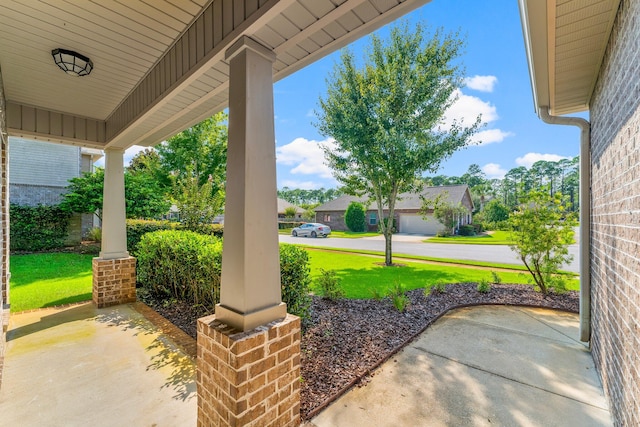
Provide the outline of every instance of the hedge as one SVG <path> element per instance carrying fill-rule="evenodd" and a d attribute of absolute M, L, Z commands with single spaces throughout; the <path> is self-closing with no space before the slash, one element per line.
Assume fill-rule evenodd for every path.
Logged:
<path fill-rule="evenodd" d="M 29 251 L 38 251 L 61 248 L 65 246 L 71 213 L 63 211 L 59 206 L 47 206 L 39 205 L 34 207 L 10 204 L 10 250 Z"/>
<path fill-rule="evenodd" d="M 133 256 L 137 256 L 139 243 L 143 235 L 151 232 L 165 230 L 183 230 L 183 227 L 181 223 L 176 222 L 153 220 L 141 220 L 127 219 L 127 251 Z M 223 235 L 223 226 L 218 224 L 201 225 L 196 231 L 201 234 L 209 235 L 221 238 Z"/>
<path fill-rule="evenodd" d="M 163 299 L 176 298 L 192 304 L 200 304 L 212 310 L 219 301 L 222 255 L 222 240 L 214 236 L 208 236 L 188 231 L 172 230 L 149 232 L 141 237 L 138 247 L 138 282 L 154 295 Z M 305 250 L 292 245 L 280 245 L 281 284 L 282 298 L 287 305 L 288 312 L 299 316 L 304 320 L 308 318 L 311 300 L 309 295 L 310 271 L 308 256 Z"/>

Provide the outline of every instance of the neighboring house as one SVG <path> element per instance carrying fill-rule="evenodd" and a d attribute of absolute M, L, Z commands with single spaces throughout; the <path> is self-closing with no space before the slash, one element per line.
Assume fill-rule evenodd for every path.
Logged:
<path fill-rule="evenodd" d="M 449 185 L 451 186 L 426 187 L 421 193 L 402 193 L 397 197 L 394 214 L 397 231 L 403 233 L 431 235 L 435 235 L 445 227 L 433 217 L 433 211 L 428 212 L 426 221 L 420 212 L 425 199 L 433 200 L 439 195 L 446 192 L 447 196 L 446 201 L 455 205 L 460 204 L 469 210 L 467 214 L 459 216 L 458 226 L 470 224 L 472 219 L 473 204 L 469 190 L 467 185 Z M 376 202 L 369 203 L 368 198 L 345 195 L 340 197 L 315 208 L 317 222 L 328 225 L 334 230 L 343 231 L 347 230 L 344 218 L 346 210 L 351 202 L 360 202 L 365 206 L 367 227 L 371 231 L 377 231 L 380 220 Z M 386 208 L 383 212 L 386 218 L 389 214 Z"/>
<path fill-rule="evenodd" d="M 519 0 L 536 111 L 546 123 L 580 126 L 581 134 L 580 200 L 581 218 L 580 329 L 581 341 L 589 341 L 596 368 L 600 376 L 616 426 L 640 426 L 640 85 L 640 0 L 582 0 L 554 2 L 535 0 Z M 589 110 L 589 121 L 561 116 Z"/>
<path fill-rule="evenodd" d="M 277 198 L 277 202 L 278 218 L 279 220 L 287 218 L 285 214 L 285 210 L 292 207 L 296 209 L 295 219 L 300 220 L 302 219 L 302 214 L 304 213 L 304 209 L 292 204 L 284 199 Z"/>
<path fill-rule="evenodd" d="M 9 137 L 9 187 L 11 203 L 24 206 L 51 205 L 56 205 L 60 203 L 69 183 L 69 179 L 81 176 L 83 172 L 93 172 L 93 163 L 103 156 L 101 150 L 37 141 L 14 137 Z M 89 214 L 72 216 L 69 231 L 69 241 L 78 242 L 94 225 L 94 216 Z"/>

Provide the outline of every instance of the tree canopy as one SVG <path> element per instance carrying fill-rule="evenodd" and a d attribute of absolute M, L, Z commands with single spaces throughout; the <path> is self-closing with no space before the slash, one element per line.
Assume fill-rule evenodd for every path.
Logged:
<path fill-rule="evenodd" d="M 362 68 L 348 49 L 343 50 L 340 61 L 327 79 L 327 95 L 320 103 L 317 126 L 321 133 L 335 139 L 336 149 L 324 148 L 325 157 L 336 179 L 345 186 L 344 191 L 351 194 L 366 195 L 378 205 L 379 218 L 383 218 L 383 207 L 389 211 L 388 216 L 393 217 L 396 199 L 399 193 L 415 190 L 420 186 L 422 173 L 437 171 L 442 161 L 470 143 L 470 137 L 479 128 L 479 118 L 469 127 L 455 121 L 446 129 L 442 120 L 446 111 L 456 101 L 456 91 L 463 84 L 463 71 L 458 62 L 463 43 L 456 34 L 443 34 L 438 30 L 430 39 L 420 24 L 411 29 L 407 23 L 391 29 L 389 40 L 384 41 L 373 34 Z M 386 243 L 385 265 L 392 265 L 391 242 L 392 222 L 379 221 Z"/>
<path fill-rule="evenodd" d="M 210 182 L 212 193 L 214 195 L 224 188 L 226 177 L 227 145 L 228 138 L 227 129 L 227 115 L 221 112 L 185 130 L 170 138 L 164 143 L 156 146 L 162 167 L 177 183 L 187 178 L 196 177 L 198 184 L 203 185 Z"/>
<path fill-rule="evenodd" d="M 126 169 L 124 177 L 125 183 L 125 192 L 126 214 L 127 218 L 155 218 L 169 211 L 170 204 L 163 189 L 155 178 L 149 174 L 138 171 L 132 172 Z M 104 169 L 96 168 L 95 172 L 85 172 L 83 176 L 71 179 L 68 188 L 68 192 L 64 194 L 61 206 L 65 211 L 80 213 L 90 213 L 102 217 L 104 179 Z"/>

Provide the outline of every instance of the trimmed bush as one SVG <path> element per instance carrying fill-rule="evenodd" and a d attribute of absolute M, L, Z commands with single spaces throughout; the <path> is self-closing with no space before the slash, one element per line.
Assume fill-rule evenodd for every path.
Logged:
<path fill-rule="evenodd" d="M 309 310 L 311 303 L 311 298 L 309 294 L 309 287 L 311 282 L 309 260 L 307 251 L 294 245 L 286 244 L 280 244 L 280 251 L 281 289 L 282 296 L 282 300 L 287 306 L 287 311 L 292 314 L 299 316 L 303 321 L 309 318 Z"/>
<path fill-rule="evenodd" d="M 162 298 L 176 298 L 194 304 L 212 308 L 219 302 L 220 281 L 222 257 L 222 242 L 219 238 L 188 231 L 165 230 L 146 233 L 142 236 L 138 245 L 137 255 L 138 259 L 138 281 L 153 294 Z"/>
<path fill-rule="evenodd" d="M 178 299 L 194 304 L 200 304 L 212 310 L 219 301 L 222 258 L 222 240 L 217 237 L 204 235 L 190 231 L 172 230 L 149 232 L 143 235 L 138 245 L 138 281 L 150 292 L 156 296 L 165 299 Z M 287 304 L 287 311 L 300 317 L 304 320 L 308 318 L 311 299 L 309 295 L 310 271 L 308 255 L 306 251 L 293 245 L 282 244 L 280 248 L 281 288 L 283 302 Z"/>
<path fill-rule="evenodd" d="M 137 256 L 138 250 L 138 245 L 143 235 L 150 232 L 165 230 L 184 230 L 184 226 L 180 223 L 166 221 L 129 219 L 127 222 L 127 249 L 132 256 Z M 201 224 L 194 231 L 200 234 L 222 238 L 223 234 L 223 226 L 219 224 Z"/>
<path fill-rule="evenodd" d="M 63 211 L 59 206 L 22 206 L 10 204 L 10 250 L 29 251 L 39 251 L 60 248 L 64 247 L 68 229 L 71 213 Z"/>
<path fill-rule="evenodd" d="M 345 225 L 353 232 L 364 232 L 366 227 L 366 214 L 364 206 L 360 203 L 356 202 L 351 202 L 348 207 L 345 213 Z"/>
<path fill-rule="evenodd" d="M 474 226 L 470 225 L 463 225 L 459 227 L 459 232 L 457 233 L 461 236 L 472 236 L 476 235 L 475 228 Z"/>
<path fill-rule="evenodd" d="M 193 227 L 191 231 L 194 231 L 201 234 L 222 238 L 224 229 L 223 225 L 219 224 L 200 224 L 199 226 Z M 187 231 L 187 228 L 181 223 L 176 225 L 176 230 L 182 230 Z"/>
<path fill-rule="evenodd" d="M 127 222 L 127 249 L 130 254 L 137 257 L 139 243 L 144 235 L 148 233 L 163 230 L 174 230 L 178 224 L 167 221 L 145 220 L 135 220 L 129 219 Z"/>

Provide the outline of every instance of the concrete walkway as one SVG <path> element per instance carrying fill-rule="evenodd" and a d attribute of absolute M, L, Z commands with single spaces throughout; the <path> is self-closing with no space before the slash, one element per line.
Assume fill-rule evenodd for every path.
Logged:
<path fill-rule="evenodd" d="M 97 309 L 90 303 L 70 307 L 46 309 L 11 316 L 4 365 L 3 381 L 0 390 L 0 425 L 21 427 L 42 426 L 95 426 L 196 426 L 197 407 L 194 360 L 186 355 L 169 338 L 129 304 L 105 309 Z"/>
<path fill-rule="evenodd" d="M 409 346 L 380 367 L 368 385 L 350 391 L 317 416 L 309 425 L 318 427 L 341 426 L 559 426 L 612 426 L 606 401 L 588 349 L 578 341 L 578 315 L 540 309 L 499 307 L 476 307 L 455 310 L 438 321 Z"/>
<path fill-rule="evenodd" d="M 439 320 L 414 342 L 381 367 L 367 386 L 350 391 L 310 422 L 311 426 L 607 426 L 611 425 L 608 409 L 589 351 L 577 340 L 578 316 L 549 310 L 501 307 L 478 307 L 454 311 Z M 164 327 L 152 313 L 140 304 L 101 309 L 87 303 L 70 307 L 46 309 L 11 316 L 0 397 L 0 425 L 25 427 L 38 426 L 159 426 L 179 427 L 196 425 L 195 363 L 181 348 L 193 355 L 193 340 L 170 326 Z"/>

